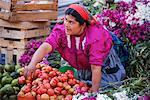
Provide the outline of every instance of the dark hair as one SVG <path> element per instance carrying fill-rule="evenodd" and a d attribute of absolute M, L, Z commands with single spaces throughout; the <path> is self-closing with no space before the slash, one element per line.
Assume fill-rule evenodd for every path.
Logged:
<path fill-rule="evenodd" d="M 83 25 L 85 21 L 87 26 L 88 24 L 89 26 L 89 22 L 84 20 L 79 13 L 75 10 L 71 8 L 69 8 L 65 11 L 65 15 L 73 15 L 71 16 L 75 17 L 76 21 L 80 23 L 82 25 Z"/>

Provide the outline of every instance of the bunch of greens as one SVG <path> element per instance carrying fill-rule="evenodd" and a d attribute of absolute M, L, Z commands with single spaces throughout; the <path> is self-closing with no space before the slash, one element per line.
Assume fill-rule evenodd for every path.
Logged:
<path fill-rule="evenodd" d="M 89 10 L 92 15 L 98 14 L 102 11 L 104 3 L 105 2 L 99 2 L 96 0 L 83 0 L 83 4 L 88 10 L 88 12 Z M 102 1 L 104 0 L 100 0 Z"/>
<path fill-rule="evenodd" d="M 139 43 L 135 45 L 130 47 L 130 52 L 129 50 L 130 56 L 130 61 L 129 65 L 126 69 L 129 77 L 146 77 L 150 79 L 150 40 L 146 41 L 145 41 L 141 43 Z"/>

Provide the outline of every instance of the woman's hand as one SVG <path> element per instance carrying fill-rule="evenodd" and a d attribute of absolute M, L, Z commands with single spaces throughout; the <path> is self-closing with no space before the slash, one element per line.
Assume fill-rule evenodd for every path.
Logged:
<path fill-rule="evenodd" d="M 26 78 L 32 75 L 32 74 L 36 69 L 36 67 L 35 67 L 37 63 L 41 62 L 41 61 L 44 57 L 45 55 L 52 51 L 52 46 L 48 43 L 44 42 L 36 51 L 33 56 L 29 65 L 25 67 L 24 74 L 24 75 Z"/>
<path fill-rule="evenodd" d="M 31 73 L 35 73 L 34 72 L 36 69 L 36 67 L 34 66 L 27 65 L 29 66 L 25 66 L 24 75 L 26 78 L 27 78 L 33 74 Z"/>

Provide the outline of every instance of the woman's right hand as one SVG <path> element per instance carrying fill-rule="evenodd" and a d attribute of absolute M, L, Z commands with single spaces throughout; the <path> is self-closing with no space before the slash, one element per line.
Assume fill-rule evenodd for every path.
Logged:
<path fill-rule="evenodd" d="M 28 66 L 26 66 L 24 71 L 24 75 L 27 79 L 30 75 L 31 78 L 32 72 L 33 74 L 36 69 L 36 67 L 35 67 L 38 62 L 42 62 L 41 61 L 44 57 L 45 55 L 52 51 L 52 46 L 48 43 L 44 42 L 36 51 L 33 56 Z"/>
<path fill-rule="evenodd" d="M 27 78 L 33 74 L 31 73 L 35 73 L 34 72 L 36 69 L 36 67 L 34 66 L 27 65 L 29 66 L 25 66 L 24 75 L 26 78 Z"/>

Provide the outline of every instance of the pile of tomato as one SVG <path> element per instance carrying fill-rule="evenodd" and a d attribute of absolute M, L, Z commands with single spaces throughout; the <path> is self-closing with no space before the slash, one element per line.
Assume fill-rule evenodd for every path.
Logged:
<path fill-rule="evenodd" d="M 74 77 L 74 75 L 73 71 L 69 70 L 68 69 L 65 73 L 61 73 L 59 70 L 48 65 L 38 63 L 36 66 L 36 70 L 32 75 L 30 78 L 29 76 L 26 80 L 24 76 L 19 77 L 19 84 L 25 85 L 21 88 L 21 89 L 19 93 L 18 92 L 18 97 L 25 98 L 29 98 L 33 100 L 72 100 L 73 95 L 75 95 L 79 93 L 84 93 L 89 91 L 91 89 L 85 83 L 78 80 Z"/>

